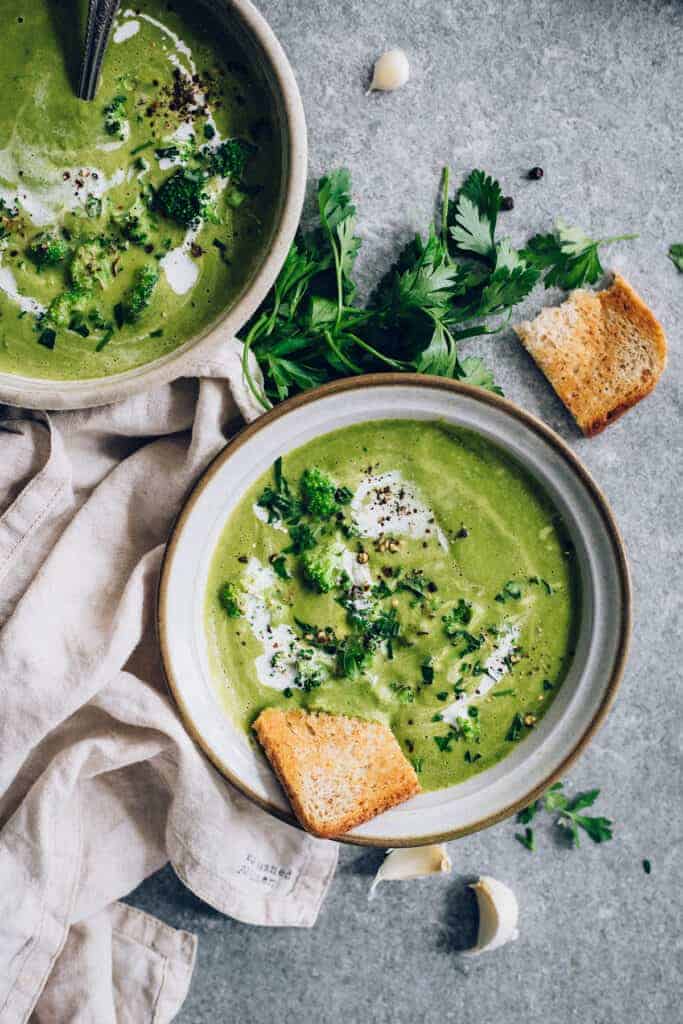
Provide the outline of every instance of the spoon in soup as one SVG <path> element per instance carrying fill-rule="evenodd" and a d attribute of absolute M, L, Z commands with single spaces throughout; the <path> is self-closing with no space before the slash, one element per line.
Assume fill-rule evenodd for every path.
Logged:
<path fill-rule="evenodd" d="M 120 0 L 89 0 L 85 44 L 78 93 L 78 98 L 89 101 L 95 97 L 101 67 L 110 35 L 113 21 L 120 4 Z"/>

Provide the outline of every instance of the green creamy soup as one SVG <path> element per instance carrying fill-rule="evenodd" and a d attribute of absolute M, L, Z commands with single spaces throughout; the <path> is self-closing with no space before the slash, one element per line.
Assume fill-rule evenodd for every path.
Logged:
<path fill-rule="evenodd" d="M 498 448 L 471 432 L 432 422 L 388 419 L 332 432 L 290 453 L 246 493 L 226 524 L 211 565 L 205 601 L 205 620 L 212 672 L 226 713 L 251 737 L 250 726 L 263 707 L 304 708 L 380 720 L 390 726 L 417 772 L 423 788 L 430 791 L 458 783 L 500 761 L 537 726 L 558 692 L 572 658 L 579 613 L 579 598 L 572 546 L 555 508 L 530 475 Z"/>
<path fill-rule="evenodd" d="M 116 374 L 163 356 L 210 324 L 244 287 L 271 232 L 276 202 L 279 159 L 265 84 L 202 4 L 141 0 L 130 10 L 124 4 L 116 19 L 95 102 L 81 102 L 74 95 L 73 72 L 80 45 L 73 4 L 56 0 L 3 0 L 0 54 L 0 371 L 42 378 L 77 379 Z"/>

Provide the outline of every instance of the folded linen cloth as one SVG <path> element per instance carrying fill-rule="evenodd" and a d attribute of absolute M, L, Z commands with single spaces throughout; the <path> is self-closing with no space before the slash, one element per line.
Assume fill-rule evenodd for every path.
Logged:
<path fill-rule="evenodd" d="M 216 773 L 185 732 L 166 689 L 155 639 L 155 594 L 163 547 L 181 503 L 200 473 L 224 445 L 241 412 L 248 420 L 258 414 L 242 384 L 239 342 L 193 367 L 189 378 L 106 408 L 47 415 L 0 407 L 0 969 L 0 1023 L 90 1021 L 100 1024 L 172 1020 L 186 995 L 195 957 L 196 939 L 116 901 L 169 860 L 185 885 L 215 908 L 244 922 L 267 925 L 312 926 L 336 865 L 337 844 L 316 840 L 270 817 L 239 794 Z"/>

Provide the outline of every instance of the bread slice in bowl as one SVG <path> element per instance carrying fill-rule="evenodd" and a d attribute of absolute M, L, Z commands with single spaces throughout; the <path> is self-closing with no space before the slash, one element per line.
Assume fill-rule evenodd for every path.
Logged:
<path fill-rule="evenodd" d="M 339 836 L 420 792 L 417 776 L 390 729 L 383 723 L 339 715 L 267 708 L 260 713 L 253 726 L 260 742 L 290 801 L 297 818 L 306 830 L 320 837 L 331 838 Z"/>

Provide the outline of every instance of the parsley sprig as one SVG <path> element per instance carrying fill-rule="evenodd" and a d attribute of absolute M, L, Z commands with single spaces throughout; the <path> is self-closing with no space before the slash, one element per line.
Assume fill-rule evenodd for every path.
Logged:
<path fill-rule="evenodd" d="M 515 838 L 531 852 L 535 849 L 535 837 L 530 824 L 542 808 L 549 813 L 555 814 L 555 825 L 562 830 L 571 840 L 574 847 L 580 847 L 580 829 L 584 832 L 597 844 L 613 839 L 613 823 L 609 818 L 588 816 L 580 813 L 594 804 L 600 794 L 600 789 L 594 789 L 579 793 L 571 798 L 566 795 L 563 782 L 556 782 L 545 794 L 542 800 L 537 800 L 517 814 L 516 819 L 518 823 L 526 826 L 524 833 L 515 833 Z"/>
<path fill-rule="evenodd" d="M 425 236 L 418 234 L 403 250 L 395 263 L 379 282 L 365 305 L 358 304 L 354 270 L 360 246 L 349 172 L 344 167 L 323 176 L 317 185 L 318 227 L 310 233 L 297 235 L 271 293 L 247 326 L 244 336 L 243 373 L 252 393 L 265 409 L 293 394 L 340 377 L 384 370 L 413 371 L 449 377 L 502 394 L 484 360 L 473 356 L 460 358 L 459 343 L 471 337 L 497 334 L 507 325 L 512 309 L 530 293 L 539 279 L 568 289 L 595 282 L 603 272 L 598 253 L 599 247 L 634 235 L 595 240 L 559 221 L 555 233 L 534 236 L 523 250 L 515 250 L 509 238 L 496 235 L 503 196 L 499 182 L 480 169 L 473 170 L 451 198 L 448 168 L 443 173 L 439 221 L 430 225 Z M 251 368 L 250 353 L 263 373 L 264 388 L 259 387 Z"/>
<path fill-rule="evenodd" d="M 635 239 L 638 235 L 626 234 L 595 240 L 586 235 L 582 229 L 568 226 L 559 218 L 554 233 L 534 236 L 520 255 L 527 263 L 542 273 L 545 287 L 558 286 L 569 291 L 586 283 L 594 284 L 604 273 L 599 256 L 599 248 L 619 241 Z"/>

